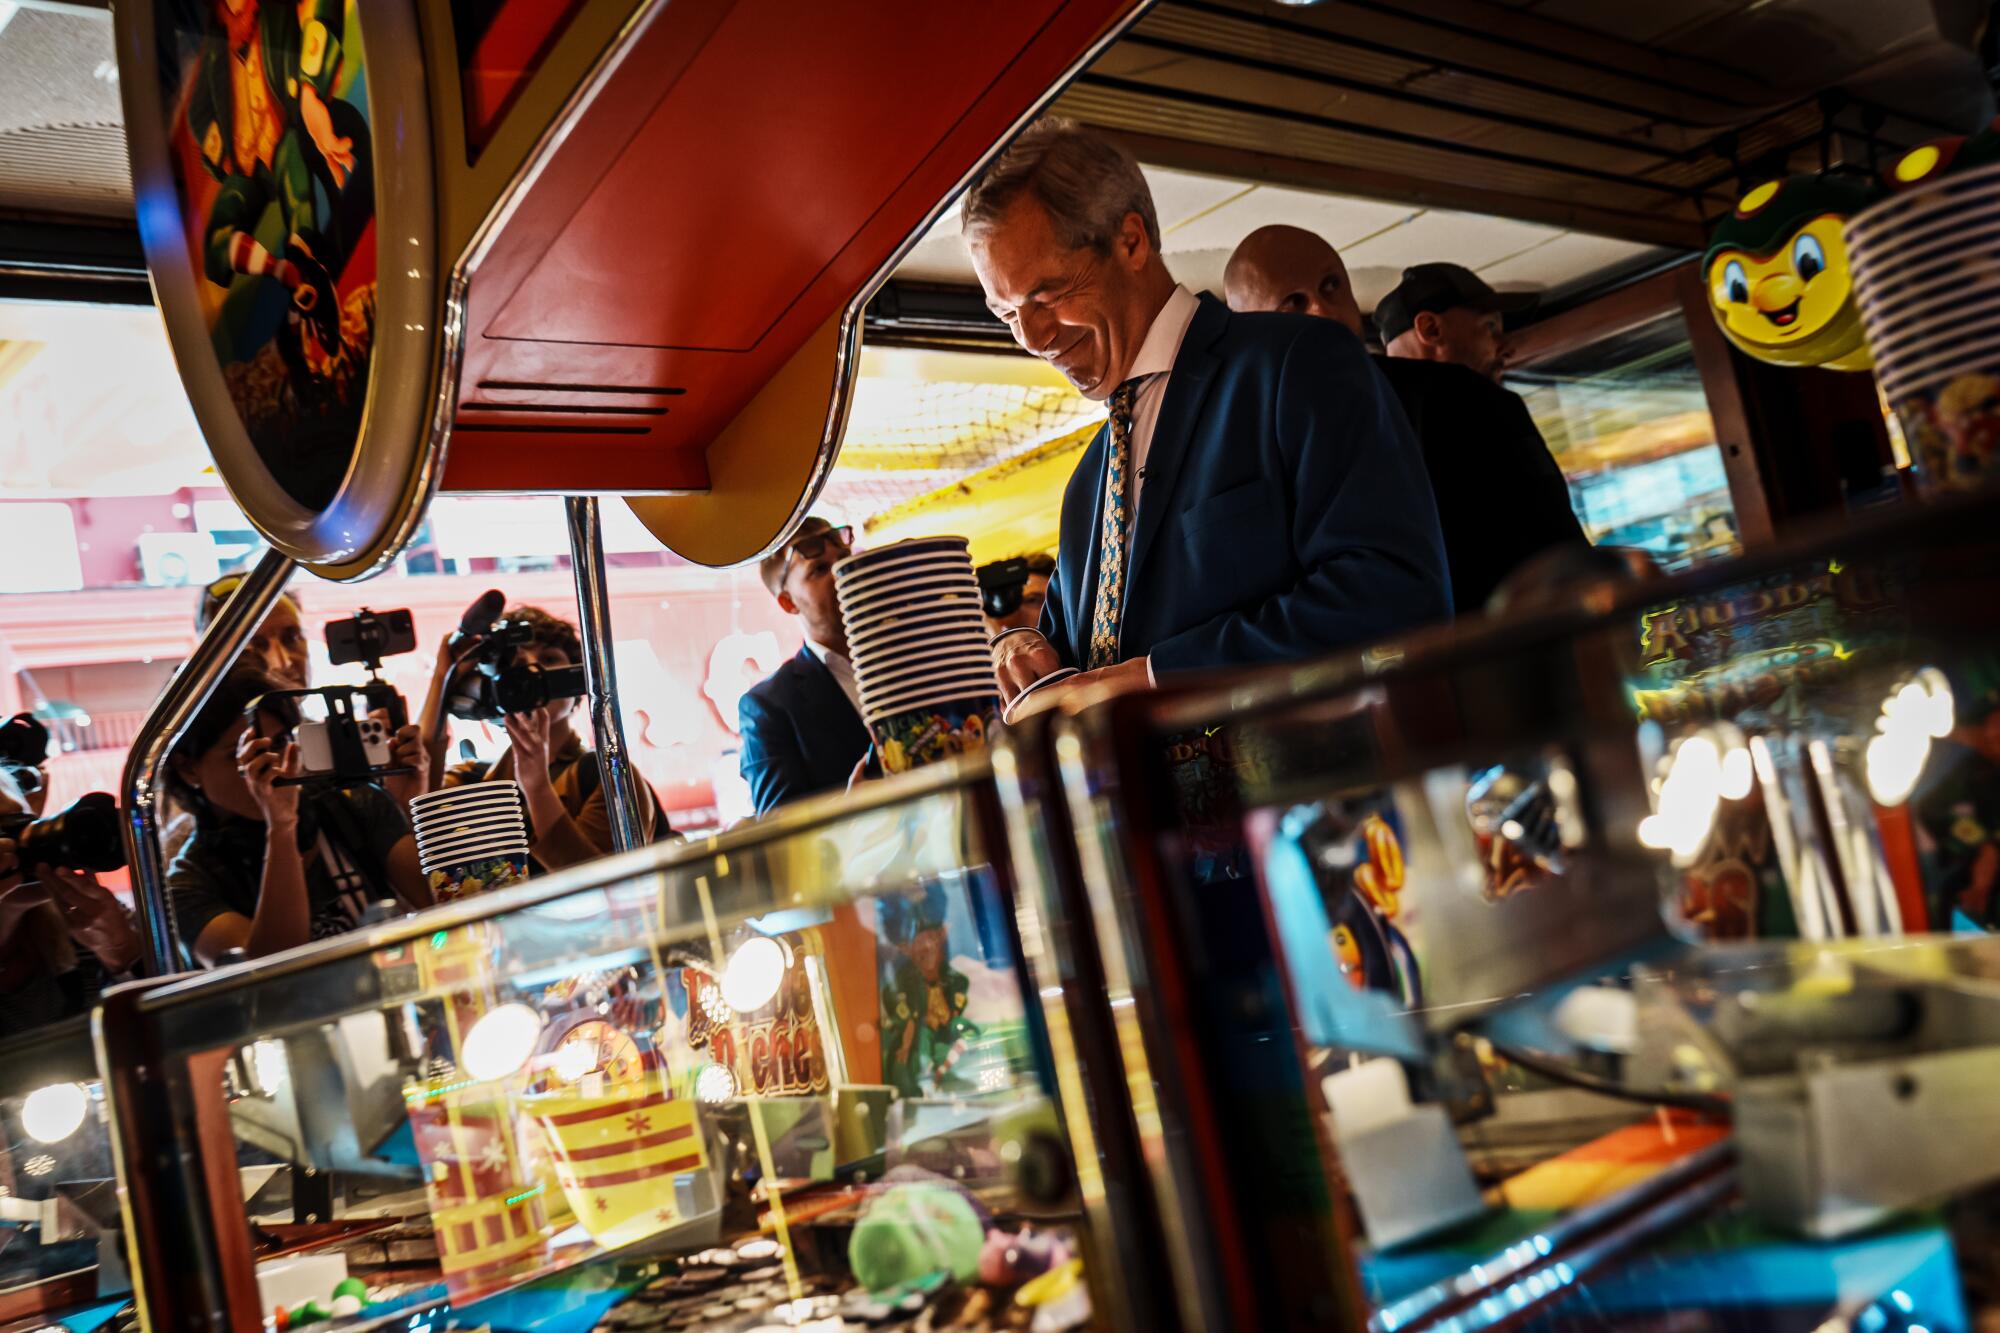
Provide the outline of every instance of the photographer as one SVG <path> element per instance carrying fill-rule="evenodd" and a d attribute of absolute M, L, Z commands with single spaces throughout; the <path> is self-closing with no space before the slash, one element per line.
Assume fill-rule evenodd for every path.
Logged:
<path fill-rule="evenodd" d="M 141 939 L 129 912 L 90 873 L 46 866 L 23 866 L 14 839 L 0 836 L 0 1032 L 17 1032 L 87 1011 L 104 987 L 128 977 L 141 957 Z M 0 765 L 0 819 L 40 812 L 29 792 L 46 790 L 33 766 Z"/>
<path fill-rule="evenodd" d="M 1036 551 L 1025 556 L 984 566 L 978 572 L 989 635 L 997 635 L 1011 628 L 1038 629 L 1056 566 L 1055 558 L 1046 552 Z"/>
<path fill-rule="evenodd" d="M 377 785 L 280 785 L 279 779 L 299 776 L 298 748 L 278 721 L 261 714 L 254 730 L 243 715 L 254 699 L 285 686 L 255 667 L 237 666 L 216 689 L 169 757 L 166 780 L 176 799 L 195 814 L 195 832 L 167 869 L 167 887 L 182 945 L 201 965 L 212 965 L 233 947 L 258 957 L 351 929 L 371 901 L 394 897 L 415 910 L 431 903 L 403 807 Z M 398 739 L 395 761 L 423 768 L 427 759 L 413 730 Z"/>
<path fill-rule="evenodd" d="M 454 662 L 450 639 L 439 654 L 423 716 L 433 730 L 425 739 L 431 754 L 434 785 L 452 786 L 482 780 L 517 779 L 527 803 L 533 841 L 529 852 L 537 870 L 555 870 L 603 856 L 614 850 L 604 788 L 595 753 L 585 749 L 571 722 L 579 700 L 560 697 L 527 712 L 509 713 L 503 719 L 510 745 L 490 767 L 472 762 L 442 772 L 443 710 L 440 705 L 476 669 L 475 654 Z M 531 626 L 529 641 L 513 645 L 512 662 L 554 672 L 578 664 L 583 654 L 575 626 L 536 606 L 517 606 L 506 612 L 506 621 Z M 673 833 L 647 783 L 635 782 L 640 805 L 640 823 L 648 842 Z"/>

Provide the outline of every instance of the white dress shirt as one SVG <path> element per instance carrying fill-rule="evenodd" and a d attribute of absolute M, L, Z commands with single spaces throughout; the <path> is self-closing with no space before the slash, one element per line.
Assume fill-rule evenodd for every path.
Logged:
<path fill-rule="evenodd" d="M 826 666 L 859 715 L 865 716 L 856 676 L 853 665 L 848 657 L 808 638 L 807 646 Z"/>
<path fill-rule="evenodd" d="M 1127 549 L 1138 527 L 1139 503 L 1144 484 L 1149 453 L 1170 376 L 1187 331 L 1198 309 L 1198 299 L 1185 286 L 1177 284 L 1151 325 L 1127 376 L 1138 381 L 1129 440 Z"/>

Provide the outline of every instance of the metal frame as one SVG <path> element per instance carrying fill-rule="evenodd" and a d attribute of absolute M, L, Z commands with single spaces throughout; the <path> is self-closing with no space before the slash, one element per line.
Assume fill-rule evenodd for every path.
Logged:
<path fill-rule="evenodd" d="M 565 501 L 579 614 L 578 625 L 590 695 L 596 758 L 615 852 L 626 852 L 647 842 L 649 830 L 642 826 L 636 776 L 632 768 L 617 695 L 614 640 L 612 634 L 599 502 L 596 497 L 570 497 Z"/>
<path fill-rule="evenodd" d="M 174 673 L 130 748 L 121 783 L 124 810 L 123 833 L 148 972 L 157 977 L 179 970 L 175 928 L 167 895 L 157 816 L 161 774 L 170 751 L 282 593 L 296 562 L 275 549 L 269 549 L 233 592 L 200 637 L 191 655 Z"/>

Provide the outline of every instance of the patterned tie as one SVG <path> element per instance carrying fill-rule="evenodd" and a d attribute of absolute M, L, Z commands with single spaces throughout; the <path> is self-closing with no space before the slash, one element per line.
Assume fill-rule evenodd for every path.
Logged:
<path fill-rule="evenodd" d="M 1110 400 L 1110 434 L 1099 548 L 1099 574 L 1094 606 L 1087 669 L 1095 670 L 1114 665 L 1118 659 L 1127 556 L 1127 475 L 1130 462 L 1130 435 L 1137 380 L 1129 380 L 1118 386 Z"/>

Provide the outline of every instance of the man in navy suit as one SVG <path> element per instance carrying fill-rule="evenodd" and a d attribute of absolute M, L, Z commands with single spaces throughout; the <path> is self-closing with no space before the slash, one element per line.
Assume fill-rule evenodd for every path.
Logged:
<path fill-rule="evenodd" d="M 802 620 L 806 641 L 800 652 L 741 697 L 739 704 L 740 770 L 749 786 L 759 816 L 781 804 L 820 792 L 842 790 L 870 744 L 832 574 L 833 565 L 851 553 L 851 528 L 833 528 L 825 519 L 813 515 L 802 523 L 790 541 L 760 562 L 760 574 L 781 607 Z"/>
<path fill-rule="evenodd" d="M 1450 605 L 1438 519 L 1421 457 L 1396 399 L 1351 332 L 1330 321 L 1276 314 L 1241 315 L 1175 284 L 1160 255 L 1157 215 L 1145 180 L 1127 153 L 1067 121 L 1045 120 L 1025 131 L 971 186 L 963 206 L 964 238 L 990 305 L 1024 348 L 1055 365 L 1086 396 L 1107 403 L 1112 416 L 1083 455 L 1063 499 L 1059 564 L 1039 631 L 1012 630 L 995 641 L 996 662 L 1008 697 L 1068 666 L 1084 673 L 1054 688 L 1117 678 L 1150 681 L 1167 672 L 1311 657 L 1450 616 Z"/>

